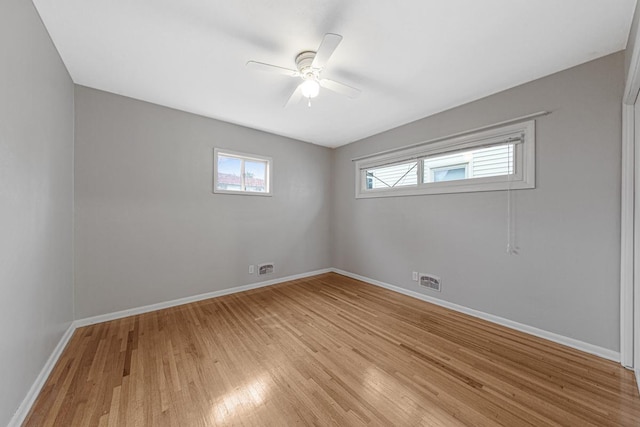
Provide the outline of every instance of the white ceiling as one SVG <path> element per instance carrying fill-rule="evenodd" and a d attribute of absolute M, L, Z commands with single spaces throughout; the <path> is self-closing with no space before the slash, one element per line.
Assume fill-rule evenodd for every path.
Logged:
<path fill-rule="evenodd" d="M 625 48 L 636 0 L 350 0 L 33 0 L 75 83 L 330 147 L 336 147 Z M 296 54 L 304 50 L 316 50 L 325 32 L 337 33 L 344 37 L 322 75 L 362 89 L 362 95 L 354 101 L 323 89 L 310 108 L 303 102 L 285 110 L 282 106 L 300 81 L 285 76 L 257 72 L 244 67 L 249 59 L 293 68 Z"/>

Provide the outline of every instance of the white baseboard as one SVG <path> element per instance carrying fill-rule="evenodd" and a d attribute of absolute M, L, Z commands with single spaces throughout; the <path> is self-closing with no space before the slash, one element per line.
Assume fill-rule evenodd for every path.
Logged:
<path fill-rule="evenodd" d="M 76 327 L 73 321 L 61 338 L 31 387 L 17 410 L 9 422 L 8 427 L 19 427 L 23 423 L 36 399 L 63 351 L 71 338 Z"/>
<path fill-rule="evenodd" d="M 280 278 L 220 290 L 159 303 L 149 305 L 96 316 L 80 319 L 75 321 L 76 327 L 81 327 L 145 313 L 208 299 L 236 293 L 268 286 L 280 283 L 304 278 L 333 271 L 331 268 L 323 269 Z"/>
<path fill-rule="evenodd" d="M 333 271 L 339 274 L 381 287 L 443 307 L 479 318 L 551 341 L 586 352 L 616 362 L 620 362 L 620 353 L 615 351 L 571 338 L 524 324 L 473 309 L 396 286 L 356 274 L 334 268 Z"/>
<path fill-rule="evenodd" d="M 636 369 L 633 371 L 635 372 L 636 384 L 638 388 L 639 394 L 640 392 L 640 368 Z"/>

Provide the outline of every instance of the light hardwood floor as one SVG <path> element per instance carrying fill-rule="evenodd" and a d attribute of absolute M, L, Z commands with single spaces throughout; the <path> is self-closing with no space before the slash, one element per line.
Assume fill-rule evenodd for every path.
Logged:
<path fill-rule="evenodd" d="M 632 373 L 617 364 L 575 350 L 332 273 L 77 329 L 26 420 L 25 426 L 139 426 L 284 425 L 483 426 L 560 425 L 579 426 L 640 425 L 640 399 Z"/>

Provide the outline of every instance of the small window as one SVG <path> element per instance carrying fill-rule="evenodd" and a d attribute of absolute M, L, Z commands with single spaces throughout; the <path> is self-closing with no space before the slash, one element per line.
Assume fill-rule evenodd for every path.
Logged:
<path fill-rule="evenodd" d="M 271 188 L 272 162 L 271 158 L 256 155 L 240 153 L 227 150 L 214 149 L 214 193 L 242 194 L 255 195 L 271 195 Z"/>
<path fill-rule="evenodd" d="M 534 188 L 535 182 L 535 121 L 523 123 L 466 135 L 413 146 L 355 160 L 356 168 L 356 198 L 483 191 Z"/>

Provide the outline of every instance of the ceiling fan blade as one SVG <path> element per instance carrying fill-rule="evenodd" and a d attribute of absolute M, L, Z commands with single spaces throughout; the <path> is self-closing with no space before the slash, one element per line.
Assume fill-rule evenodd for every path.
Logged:
<path fill-rule="evenodd" d="M 299 76 L 299 72 L 296 70 L 290 69 L 269 64 L 255 61 L 248 61 L 245 66 L 255 70 L 266 72 L 276 73 L 289 76 L 291 77 L 295 77 Z"/>
<path fill-rule="evenodd" d="M 337 34 L 330 33 L 325 34 L 312 63 L 312 68 L 322 69 L 326 64 L 341 41 L 343 37 Z"/>
<path fill-rule="evenodd" d="M 303 97 L 302 92 L 302 84 L 299 84 L 289 98 L 283 108 L 287 108 L 300 102 L 300 101 Z"/>
<path fill-rule="evenodd" d="M 330 90 L 339 94 L 344 95 L 350 98 L 356 98 L 360 95 L 361 91 L 358 89 L 336 81 L 328 79 L 321 79 L 319 82 L 322 87 Z"/>

